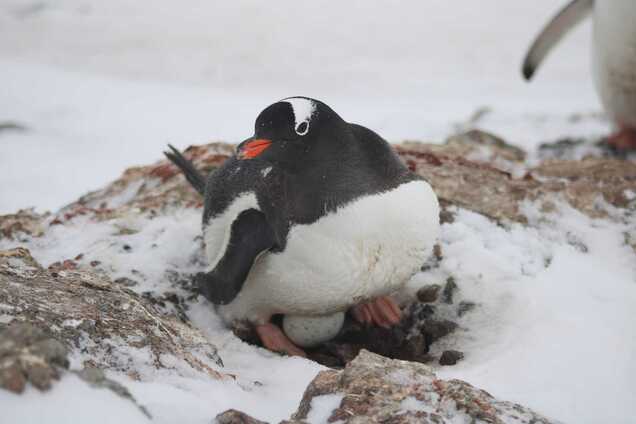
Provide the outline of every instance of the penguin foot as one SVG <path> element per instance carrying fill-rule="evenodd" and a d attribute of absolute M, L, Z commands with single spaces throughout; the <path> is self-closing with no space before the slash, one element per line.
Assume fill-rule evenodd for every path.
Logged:
<path fill-rule="evenodd" d="M 629 128 L 623 127 L 620 131 L 608 137 L 607 142 L 608 145 L 613 148 L 617 151 L 623 151 L 636 150 L 636 129 Z"/>
<path fill-rule="evenodd" d="M 374 299 L 370 302 L 357 305 L 352 308 L 352 315 L 359 323 L 367 325 L 376 325 L 387 329 L 399 323 L 401 319 L 401 310 L 395 301 L 390 296 L 385 296 Z"/>
<path fill-rule="evenodd" d="M 271 323 L 268 323 L 256 326 L 255 330 L 262 343 L 267 349 L 275 352 L 282 353 L 293 356 L 307 357 L 306 353 L 294 344 L 283 332 L 279 327 Z"/>

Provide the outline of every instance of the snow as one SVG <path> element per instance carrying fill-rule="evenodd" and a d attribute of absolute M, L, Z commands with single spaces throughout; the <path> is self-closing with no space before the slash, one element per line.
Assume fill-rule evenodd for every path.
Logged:
<path fill-rule="evenodd" d="M 303 95 L 323 100 L 347 120 L 368 126 L 390 140 L 419 139 L 440 141 L 457 130 L 476 125 L 499 134 L 511 142 L 528 147 L 564 136 L 594 137 L 607 132 L 608 124 L 597 116 L 600 109 L 589 75 L 589 23 L 576 31 L 551 55 L 531 85 L 521 81 L 520 66 L 526 47 L 558 6 L 553 0 L 508 3 L 495 0 L 421 1 L 413 0 L 389 6 L 381 2 L 342 1 L 336 7 L 321 0 L 300 5 L 289 0 L 269 4 L 240 0 L 228 4 L 194 0 L 186 9 L 166 0 L 158 0 L 150 7 L 125 1 L 67 0 L 27 4 L 19 0 L 6 0 L 0 4 L 0 77 L 4 83 L 0 103 L 0 122 L 11 121 L 27 126 L 27 131 L 0 131 L 0 162 L 4 171 L 0 181 L 0 214 L 30 206 L 51 210 L 115 178 L 124 168 L 159 158 L 168 141 L 178 147 L 214 140 L 240 141 L 252 135 L 255 118 L 264 107 L 286 96 Z M 475 123 L 469 122 L 477 110 L 486 111 Z"/>
<path fill-rule="evenodd" d="M 558 213 L 545 222 L 545 214 L 541 219 L 532 204 L 526 208 L 532 226 L 526 228 L 516 224 L 508 228 L 502 228 L 471 212 L 461 211 L 457 222 L 443 225 L 442 246 L 445 256 L 440 271 L 454 275 L 464 298 L 480 305 L 474 312 L 469 312 L 460 322 L 465 331 L 437 346 L 439 351 L 451 345 L 469 354 L 457 366 L 440 368 L 437 375 L 442 378 L 460 378 L 488 391 L 496 397 L 524 404 L 548 416 L 567 422 L 629 422 L 635 410 L 633 402 L 636 397 L 636 365 L 633 360 L 636 354 L 635 320 L 632 312 L 636 299 L 636 264 L 633 251 L 625 244 L 624 235 L 629 226 L 589 218 L 561 203 Z"/>
<path fill-rule="evenodd" d="M 178 147 L 215 140 L 239 142 L 252 134 L 255 117 L 265 106 L 287 95 L 305 95 L 323 100 L 349 121 L 366 125 L 390 140 L 417 139 L 440 141 L 454 132 L 478 126 L 526 149 L 564 136 L 593 138 L 606 133 L 610 125 L 602 118 L 589 74 L 589 23 L 574 32 L 548 60 L 531 86 L 521 81 L 519 67 L 525 48 L 559 5 L 551 0 L 530 2 L 414 0 L 393 5 L 349 0 L 334 5 L 323 1 L 259 3 L 242 0 L 220 3 L 196 0 L 185 8 L 167 0 L 146 4 L 123 1 L 69 0 L 26 4 L 17 0 L 0 2 L 0 122 L 11 121 L 27 126 L 27 131 L 0 131 L 0 214 L 33 205 L 40 210 L 55 209 L 118 176 L 125 167 L 157 160 L 168 141 Z M 442 226 L 443 261 L 438 269 L 416 275 L 410 286 L 443 282 L 450 274 L 457 279 L 460 298 L 478 305 L 460 318 L 461 331 L 433 346 L 439 352 L 450 347 L 465 352 L 465 359 L 455 366 L 436 369 L 440 378 L 461 378 L 503 399 L 525 404 L 552 418 L 571 423 L 628 423 L 636 413 L 636 318 L 636 262 L 624 236 L 635 231 L 632 217 L 593 221 L 556 199 L 557 211 L 551 215 L 539 214 L 535 204 L 526 205 L 529 226 L 493 223 L 481 216 L 459 208 L 455 221 Z M 115 372 L 108 375 L 125 385 L 158 422 L 209 423 L 217 413 L 233 407 L 273 423 L 288 417 L 296 408 L 306 386 L 322 367 L 301 358 L 285 358 L 241 342 L 227 329 L 207 302 L 196 302 L 188 312 L 190 319 L 216 344 L 226 366 L 220 371 L 237 375 L 237 381 L 214 381 L 183 370 L 187 367 L 166 356 L 160 359 L 174 370 L 143 369 L 140 382 Z M 43 266 L 84 253 L 83 266 L 95 260 L 112 278 L 127 277 L 138 283 L 132 290 L 160 294 L 169 289 L 173 272 L 197 272 L 205 267 L 200 240 L 200 210 L 167 212 L 151 220 L 133 216 L 99 224 L 78 216 L 68 225 L 52 227 L 45 237 L 24 242 Z M 109 422 L 146 422 L 136 407 L 104 390 L 87 390 L 70 374 L 52 391 L 42 395 L 31 387 L 21 398 L 0 390 L 0 407 L 7 422 Z M 327 413 L 329 399 L 320 399 L 315 413 Z M 125 202 L 133 189 L 112 201 L 112 207 Z M 82 363 L 81 353 L 71 359 L 74 369 Z M 81 391 L 81 401 L 64 406 Z M 10 241 L 0 240 L 0 248 L 14 247 Z"/>
<path fill-rule="evenodd" d="M 17 395 L 5 390 L 0 390 L 0 405 L 2 405 L 2 418 L 5 423 L 38 424 L 49 422 L 53 422 L 57 424 L 72 424 L 80 422 L 88 422 L 96 424 L 117 424 L 121 423 L 134 424 L 152 422 L 131 401 L 121 398 L 109 390 L 100 388 L 93 388 L 89 386 L 78 377 L 70 373 L 62 377 L 55 390 L 51 390 L 43 393 L 29 386 L 22 395 Z"/>
<path fill-rule="evenodd" d="M 337 393 L 329 394 L 317 396 L 313 398 L 310 405 L 310 409 L 305 420 L 311 424 L 319 424 L 326 423 L 334 410 L 339 407 L 344 397 L 344 395 Z"/>
<path fill-rule="evenodd" d="M 416 411 L 420 411 L 430 413 L 435 413 L 437 412 L 434 407 L 419 400 L 412 396 L 409 396 L 402 400 L 400 406 L 401 412 Z"/>
<path fill-rule="evenodd" d="M 591 423 L 600 422 L 627 423 L 636 411 L 633 401 L 636 395 L 636 344 L 633 306 L 636 302 L 636 262 L 623 234 L 634 230 L 633 218 L 604 204 L 614 220 L 589 219 L 556 198 L 557 211 L 552 214 L 539 213 L 537 205 L 529 203 L 523 208 L 530 225 L 491 222 L 483 216 L 458 208 L 454 222 L 442 225 L 441 244 L 444 257 L 439 268 L 418 274 L 409 284 L 415 288 L 427 283 L 442 283 L 452 274 L 460 288 L 457 301 L 474 301 L 478 306 L 458 319 L 462 329 L 432 346 L 437 355 L 446 348 L 464 351 L 465 359 L 453 367 L 437 368 L 439 378 L 459 378 L 486 390 L 498 398 L 518 402 L 563 422 Z M 302 358 L 285 358 L 239 341 L 206 301 L 198 301 L 191 304 L 187 316 L 218 348 L 225 365 L 220 371 L 238 376 L 236 381 L 216 381 L 202 376 L 170 357 L 161 356 L 161 363 L 174 369 L 158 371 L 150 366 L 139 369 L 141 381 L 134 381 L 124 374 L 112 373 L 159 422 L 209 422 L 210 418 L 229 408 L 238 408 L 260 419 L 275 422 L 287 417 L 296 409 L 305 387 L 322 367 Z M 199 233 L 200 210 L 176 210 L 150 219 L 121 217 L 107 222 L 89 222 L 81 215 L 63 226 L 53 226 L 45 237 L 26 240 L 25 245 L 44 266 L 83 253 L 82 265 L 95 261 L 111 276 L 133 278 L 138 284 L 131 289 L 159 294 L 172 289 L 170 279 L 173 272 L 197 272 L 205 267 Z M 139 363 L 153 363 L 148 350 L 126 351 L 139 358 Z M 76 351 L 71 361 L 73 368 L 81 366 L 83 356 Z M 1 240 L 0 249 L 11 247 L 13 242 Z M 121 343 L 113 340 L 114 353 L 122 349 Z M 394 380 L 409 379 L 408 375 L 393 375 Z M 121 227 L 135 230 L 121 232 Z"/>

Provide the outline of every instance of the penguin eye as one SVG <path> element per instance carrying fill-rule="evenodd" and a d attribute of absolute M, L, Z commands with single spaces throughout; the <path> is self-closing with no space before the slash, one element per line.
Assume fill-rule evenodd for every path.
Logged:
<path fill-rule="evenodd" d="M 300 124 L 296 126 L 295 130 L 297 134 L 302 136 L 308 133 L 309 126 L 308 122 L 304 121 L 300 123 Z"/>

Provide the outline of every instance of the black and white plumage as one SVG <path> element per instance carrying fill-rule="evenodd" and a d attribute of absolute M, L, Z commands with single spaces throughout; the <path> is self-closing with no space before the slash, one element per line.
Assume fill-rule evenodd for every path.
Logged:
<path fill-rule="evenodd" d="M 247 320 L 256 324 L 266 323 L 273 314 L 316 316 L 338 313 L 357 303 L 390 293 L 402 287 L 420 268 L 431 252 L 439 232 L 439 210 L 437 198 L 428 183 L 408 169 L 386 141 L 367 128 L 346 122 L 323 102 L 295 96 L 270 105 L 257 117 L 254 136 L 239 145 L 236 154 L 210 175 L 206 183 L 203 229 L 210 270 L 199 278 L 202 292 L 215 304 L 225 321 Z M 187 174 L 194 172 L 192 167 L 184 166 L 175 151 L 167 155 Z M 201 181 L 196 175 L 189 175 L 188 181 Z"/>

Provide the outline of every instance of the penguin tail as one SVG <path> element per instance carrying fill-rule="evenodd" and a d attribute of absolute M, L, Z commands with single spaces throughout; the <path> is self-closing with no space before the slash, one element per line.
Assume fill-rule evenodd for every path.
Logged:
<path fill-rule="evenodd" d="M 187 180 L 198 193 L 204 196 L 205 186 L 205 178 L 194 166 L 192 162 L 187 159 L 172 145 L 167 144 L 171 151 L 165 151 L 164 154 L 168 159 L 180 169 L 185 176 Z"/>

